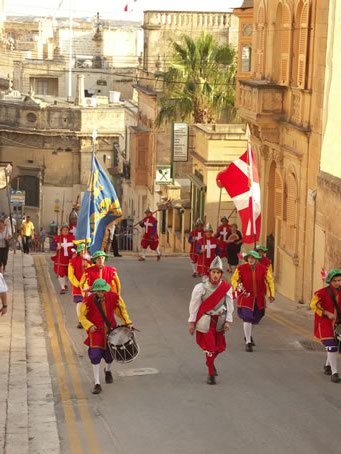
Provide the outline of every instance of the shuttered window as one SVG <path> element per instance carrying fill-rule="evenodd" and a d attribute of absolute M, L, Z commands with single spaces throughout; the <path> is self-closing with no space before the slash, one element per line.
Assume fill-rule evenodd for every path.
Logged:
<path fill-rule="evenodd" d="M 305 2 L 304 6 L 301 1 L 298 10 L 298 14 L 297 21 L 299 25 L 298 50 L 298 55 L 297 62 L 298 66 L 297 71 L 297 87 L 304 89 L 305 87 L 306 74 L 307 58 L 308 34 L 309 20 L 309 4 Z"/>
<path fill-rule="evenodd" d="M 279 219 L 283 219 L 283 183 L 282 178 L 277 169 L 275 172 L 275 190 L 274 205 L 275 217 Z"/>
<path fill-rule="evenodd" d="M 256 49 L 255 63 L 255 67 L 256 77 L 262 78 L 264 74 L 264 68 L 265 34 L 265 9 L 263 5 L 260 5 L 258 11 L 256 31 L 257 44 Z"/>
<path fill-rule="evenodd" d="M 295 248 L 296 241 L 297 223 L 297 203 L 298 193 L 296 180 L 294 174 L 289 174 L 287 178 L 287 186 L 286 209 L 286 242 L 285 240 L 286 249 L 291 252 L 294 252 Z"/>
<path fill-rule="evenodd" d="M 289 7 L 284 2 L 282 5 L 282 19 L 280 24 L 275 24 L 280 26 L 281 45 L 280 48 L 280 84 L 287 85 L 289 84 L 290 64 L 290 57 L 291 35 L 292 31 L 291 20 L 291 13 Z"/>

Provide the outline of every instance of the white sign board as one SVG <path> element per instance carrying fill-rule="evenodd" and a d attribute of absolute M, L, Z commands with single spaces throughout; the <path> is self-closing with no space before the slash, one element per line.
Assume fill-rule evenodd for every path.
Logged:
<path fill-rule="evenodd" d="M 156 184 L 161 185 L 166 185 L 173 184 L 173 179 L 171 175 L 172 173 L 171 169 L 171 165 L 158 165 L 156 171 Z"/>
<path fill-rule="evenodd" d="M 188 123 L 174 123 L 173 128 L 173 162 L 184 162 L 188 161 Z"/>

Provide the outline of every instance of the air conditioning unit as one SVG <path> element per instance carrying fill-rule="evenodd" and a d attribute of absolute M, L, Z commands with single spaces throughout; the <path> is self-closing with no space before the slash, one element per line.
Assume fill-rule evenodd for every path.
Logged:
<path fill-rule="evenodd" d="M 93 97 L 87 97 L 83 99 L 83 107 L 96 107 L 97 105 L 97 99 Z"/>

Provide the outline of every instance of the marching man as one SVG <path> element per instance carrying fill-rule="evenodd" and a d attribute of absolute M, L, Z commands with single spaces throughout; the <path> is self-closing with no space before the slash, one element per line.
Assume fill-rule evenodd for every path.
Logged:
<path fill-rule="evenodd" d="M 220 254 L 220 258 L 227 257 L 227 253 L 226 248 L 227 248 L 227 244 L 226 242 L 231 232 L 231 229 L 229 224 L 228 219 L 225 215 L 221 219 L 221 223 L 218 228 L 215 236 L 219 239 Z"/>
<path fill-rule="evenodd" d="M 188 330 L 192 336 L 196 330 L 196 341 L 199 346 L 206 354 L 206 363 L 208 370 L 208 374 L 207 383 L 211 385 L 217 384 L 215 378 L 218 374 L 214 364 L 216 357 L 226 349 L 226 342 L 224 333 L 228 330 L 233 320 L 232 316 L 234 308 L 233 305 L 233 293 L 232 288 L 226 281 L 222 279 L 223 271 L 223 266 L 220 257 L 216 257 L 211 263 L 209 271 L 209 278 L 206 282 L 197 284 L 193 290 L 189 308 Z"/>
<path fill-rule="evenodd" d="M 103 358 L 105 362 L 105 382 L 109 384 L 113 382 L 113 377 L 110 369 L 113 359 L 107 344 L 107 338 L 108 328 L 101 312 L 104 313 L 112 329 L 116 327 L 115 313 L 131 330 L 133 326 L 126 309 L 119 306 L 119 295 L 110 291 L 110 285 L 103 279 L 96 279 L 91 287 L 90 294 L 80 305 L 79 312 L 79 321 L 87 332 L 87 337 L 84 343 L 89 346 L 88 353 L 89 358 L 93 366 L 94 378 L 95 384 L 92 393 L 97 394 L 101 393 L 102 389 L 100 382 L 100 363 Z"/>
<path fill-rule="evenodd" d="M 85 243 L 80 243 L 77 247 L 76 256 L 71 259 L 68 266 L 68 277 L 72 285 L 72 291 L 73 301 L 76 305 L 77 318 L 78 317 L 79 304 L 83 301 L 83 296 L 81 288 L 81 279 L 86 268 L 92 265 L 90 261 L 87 257 L 87 249 Z M 82 328 L 82 326 L 79 322 L 77 328 Z"/>
<path fill-rule="evenodd" d="M 203 276 L 208 275 L 211 263 L 216 256 L 218 256 L 220 252 L 218 239 L 213 236 L 213 229 L 211 225 L 207 224 L 204 230 L 204 237 L 197 241 L 196 247 L 196 251 L 198 255 L 198 264 L 197 271 L 199 275 Z"/>
<path fill-rule="evenodd" d="M 257 245 L 256 248 L 256 250 L 259 254 L 261 258 L 259 261 L 259 263 L 260 263 L 270 270 L 271 274 L 273 272 L 272 267 L 272 262 L 266 255 L 266 253 L 268 250 L 265 246 L 261 245 Z"/>
<path fill-rule="evenodd" d="M 265 314 L 266 302 L 266 294 L 268 293 L 270 302 L 274 302 L 275 294 L 273 278 L 271 272 L 264 266 L 257 262 L 262 257 L 255 251 L 250 251 L 244 254 L 244 259 L 248 262 L 238 266 L 231 278 L 231 283 L 237 295 L 238 316 L 243 320 L 243 324 L 246 347 L 245 348 L 247 352 L 252 352 L 255 345 L 252 336 L 252 326 L 259 323 Z"/>
<path fill-rule="evenodd" d="M 189 235 L 188 240 L 190 244 L 190 257 L 192 269 L 192 274 L 193 278 L 198 276 L 197 267 L 198 258 L 198 254 L 196 250 L 197 241 L 204 237 L 203 221 L 199 218 L 196 222 L 196 228 L 191 231 Z"/>
<path fill-rule="evenodd" d="M 327 287 L 323 287 L 315 292 L 310 305 L 311 308 L 315 314 L 314 325 L 314 333 L 316 337 L 320 339 L 326 350 L 327 354 L 327 359 L 324 368 L 324 374 L 331 376 L 332 383 L 339 383 L 341 379 L 338 374 L 337 365 L 337 355 L 340 339 L 337 339 L 334 331 L 335 327 L 341 323 L 341 300 L 340 296 L 341 286 L 341 269 L 333 269 L 328 274 L 326 280 Z"/>
<path fill-rule="evenodd" d="M 70 234 L 68 225 L 63 225 L 61 229 L 60 235 L 55 236 L 54 239 L 57 245 L 56 251 L 56 255 L 50 259 L 54 261 L 54 271 L 57 276 L 61 289 L 59 294 L 65 294 L 68 288 L 66 278 L 68 275 L 68 268 L 69 262 L 75 250 L 73 240 L 74 242 L 74 236 Z"/>
<path fill-rule="evenodd" d="M 159 242 L 157 230 L 157 219 L 153 215 L 150 209 L 148 207 L 145 211 L 145 218 L 141 221 L 140 226 L 145 229 L 145 231 L 141 241 L 142 254 L 139 258 L 139 261 L 146 261 L 146 253 L 148 246 L 152 250 L 157 254 L 157 260 L 161 260 L 161 255 L 159 249 Z"/>

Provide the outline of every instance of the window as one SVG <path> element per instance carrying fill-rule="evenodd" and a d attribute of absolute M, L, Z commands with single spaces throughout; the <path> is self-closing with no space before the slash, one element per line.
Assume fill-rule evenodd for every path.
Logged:
<path fill-rule="evenodd" d="M 275 192 L 274 205 L 275 217 L 282 219 L 283 215 L 283 183 L 282 178 L 277 169 L 275 172 Z"/>
<path fill-rule="evenodd" d="M 39 182 L 39 178 L 34 176 L 24 175 L 20 175 L 12 180 L 12 188 L 17 189 L 21 191 L 25 191 L 25 206 L 39 207 L 40 203 L 39 204 L 40 193 Z"/>
<path fill-rule="evenodd" d="M 294 53 L 295 58 L 293 72 L 293 81 L 297 87 L 304 89 L 305 88 L 306 76 L 307 56 L 309 20 L 309 2 L 301 0 L 298 5 L 296 16 L 295 38 Z"/>
<path fill-rule="evenodd" d="M 286 247 L 288 250 L 293 252 L 295 249 L 296 236 L 297 224 L 297 202 L 298 192 L 296 180 L 294 174 L 290 173 L 287 178 L 287 182 L 286 207 Z"/>
<path fill-rule="evenodd" d="M 38 78 L 32 77 L 34 78 L 30 78 L 30 85 L 35 93 L 38 95 L 57 96 L 58 96 L 58 78 Z"/>
<path fill-rule="evenodd" d="M 287 4 L 283 0 L 278 6 L 276 15 L 275 32 L 275 41 L 273 65 L 273 72 L 274 80 L 280 84 L 285 85 L 289 85 L 290 63 L 290 51 L 291 43 L 292 25 L 291 12 Z"/>
<path fill-rule="evenodd" d="M 250 72 L 251 70 L 251 47 L 249 46 L 245 46 L 242 48 L 241 67 L 241 72 L 245 73 L 246 72 Z"/>

